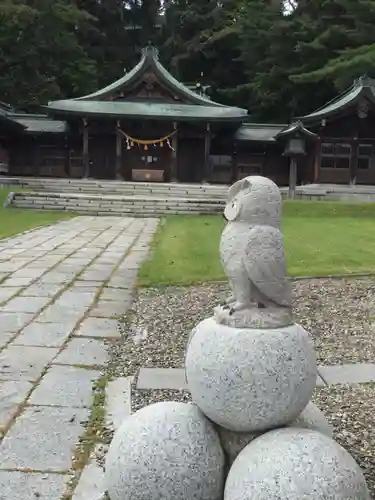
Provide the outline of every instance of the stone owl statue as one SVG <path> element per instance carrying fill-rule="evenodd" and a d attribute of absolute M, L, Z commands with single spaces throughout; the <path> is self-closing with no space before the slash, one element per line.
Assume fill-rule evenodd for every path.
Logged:
<path fill-rule="evenodd" d="M 228 222 L 222 234 L 220 244 L 220 254 L 223 266 L 227 276 L 232 293 L 225 306 L 216 308 L 215 315 L 217 321 L 228 326 L 261 328 L 286 326 L 293 323 L 291 313 L 292 301 L 291 286 L 287 277 L 282 234 L 280 230 L 282 203 L 281 194 L 276 184 L 269 179 L 259 176 L 250 176 L 235 183 L 229 190 L 224 215 Z"/>

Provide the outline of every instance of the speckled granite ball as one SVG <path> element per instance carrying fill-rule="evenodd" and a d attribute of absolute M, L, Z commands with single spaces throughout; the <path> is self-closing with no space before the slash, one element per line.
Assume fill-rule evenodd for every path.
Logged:
<path fill-rule="evenodd" d="M 370 497 L 363 474 L 357 464 L 347 451 L 330 438 L 316 431 L 306 429 L 286 428 L 267 433 L 251 442 L 239 455 L 230 469 L 225 486 L 224 500 L 278 500 L 282 499 L 295 500 L 369 500 Z"/>
<path fill-rule="evenodd" d="M 240 452 L 251 442 L 264 433 L 246 433 L 231 431 L 215 424 L 215 428 L 220 438 L 221 444 L 227 457 L 228 464 L 231 465 L 237 457 Z M 323 413 L 319 409 L 314 403 L 310 402 L 305 408 L 299 417 L 290 424 L 289 425 L 293 427 L 305 428 L 318 431 L 332 438 L 333 430 Z"/>
<path fill-rule="evenodd" d="M 298 417 L 311 398 L 316 382 L 317 369 L 313 345 L 306 331 L 299 324 L 277 329 L 240 329 L 218 324 L 211 318 L 202 322 L 196 327 L 187 349 L 185 364 L 188 386 L 194 402 L 212 421 L 230 430 L 244 432 L 257 432 L 270 429 L 284 425 Z"/>
<path fill-rule="evenodd" d="M 107 491 L 111 500 L 222 500 L 225 471 L 224 466 L 224 453 L 221 447 L 219 438 L 212 425 L 195 405 L 175 402 L 164 402 L 147 406 L 127 418 L 115 434 L 106 457 L 105 478 Z"/>

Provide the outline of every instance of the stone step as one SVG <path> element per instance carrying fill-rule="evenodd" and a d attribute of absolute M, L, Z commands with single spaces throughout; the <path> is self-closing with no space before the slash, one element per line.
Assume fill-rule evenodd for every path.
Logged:
<path fill-rule="evenodd" d="M 105 207 L 111 209 L 119 209 L 126 208 L 130 210 L 138 207 L 150 209 L 166 209 L 171 208 L 191 210 L 197 209 L 210 212 L 213 211 L 222 211 L 223 207 L 223 204 L 214 204 L 194 202 L 186 203 L 182 202 L 162 201 L 158 203 L 153 203 L 146 200 L 142 200 L 135 202 L 125 202 L 121 203 L 102 200 L 84 200 L 64 198 L 53 199 L 40 197 L 36 199 L 26 196 L 21 196 L 17 195 L 12 203 L 15 206 L 26 202 L 30 205 L 41 206 L 43 205 L 79 207 L 77 206 L 96 207 Z"/>
<path fill-rule="evenodd" d="M 25 205 L 16 208 L 32 210 L 61 211 L 71 211 L 77 214 L 91 216 L 95 215 L 102 216 L 119 216 L 123 217 L 127 216 L 145 218 L 151 218 L 175 215 L 213 215 L 208 213 L 194 212 L 181 210 L 147 211 L 142 210 L 124 211 L 104 210 L 93 207 L 90 209 L 83 207 L 79 207 L 75 209 L 67 209 L 63 207 L 53 206 L 38 207 Z"/>
<path fill-rule="evenodd" d="M 146 199 L 132 200 L 104 200 L 100 197 L 93 198 L 81 197 L 70 198 L 69 196 L 43 197 L 40 192 L 37 196 L 31 196 L 27 193 L 20 193 L 15 196 L 12 205 L 17 208 L 40 210 L 65 210 L 77 213 L 93 214 L 122 215 L 157 216 L 177 214 L 213 214 L 222 212 L 222 203 L 213 203 L 187 202 L 176 200 L 158 200 L 156 203 Z"/>
<path fill-rule="evenodd" d="M 150 196 L 124 196 L 99 194 L 42 192 L 30 192 L 16 193 L 13 200 L 12 205 L 17 208 L 56 211 L 69 211 L 81 214 L 102 215 L 142 216 L 147 217 L 170 215 L 208 214 L 221 214 L 224 207 L 224 199 L 204 199 L 183 197 L 179 198 L 165 196 L 161 198 Z M 310 199 L 306 194 L 297 196 Z"/>
<path fill-rule="evenodd" d="M 98 188 L 96 189 L 76 187 L 73 186 L 66 189 L 59 189 L 52 186 L 45 187 L 30 186 L 29 189 L 40 192 L 51 191 L 55 189 L 55 192 L 68 193 L 100 194 L 107 195 L 130 196 L 150 196 L 162 198 L 169 197 L 184 197 L 188 196 L 203 199 L 224 199 L 226 194 L 222 193 L 192 192 L 188 192 L 180 190 L 171 191 L 151 190 L 141 190 L 143 189 L 136 190 L 106 189 Z"/>
<path fill-rule="evenodd" d="M 16 203 L 14 206 L 18 208 L 40 210 L 53 210 L 78 212 L 87 211 L 95 212 L 100 211 L 109 213 L 118 213 L 130 215 L 136 213 L 145 214 L 145 213 L 158 215 L 169 214 L 212 214 L 219 213 L 218 211 L 208 210 L 203 210 L 198 207 L 192 209 L 188 209 L 181 207 L 157 208 L 137 206 L 133 207 L 109 207 L 97 205 L 71 205 L 35 204 L 31 204 L 24 202 L 26 203 Z"/>
<path fill-rule="evenodd" d="M 216 197 L 221 198 L 226 195 L 227 190 L 219 191 L 214 190 L 210 191 L 204 190 L 185 189 L 177 188 L 173 189 L 155 188 L 134 187 L 100 186 L 70 185 L 66 186 L 47 184 L 39 185 L 30 184 L 26 188 L 38 191 L 70 192 L 94 194 L 98 193 L 107 194 L 130 195 L 144 195 L 167 196 L 177 196 L 184 195 L 204 197 Z"/>
<path fill-rule="evenodd" d="M 199 196 L 221 197 L 225 196 L 228 188 L 227 186 L 188 184 L 179 184 L 135 183 L 119 181 L 68 180 L 61 179 L 12 178 L 1 178 L 2 185 L 16 185 L 22 187 L 34 189 L 38 191 L 71 192 L 122 194 L 134 194 L 147 195 L 151 194 L 163 196 L 166 194 L 174 194 L 178 196 L 185 194 L 190 197 L 195 195 Z"/>
<path fill-rule="evenodd" d="M 183 196 L 175 197 L 167 196 L 161 197 L 136 195 L 132 196 L 110 195 L 106 194 L 71 193 L 49 192 L 38 192 L 19 193 L 16 194 L 16 198 L 23 197 L 27 197 L 34 200 L 43 199 L 53 200 L 57 202 L 61 199 L 77 200 L 81 202 L 88 201 L 97 202 L 101 201 L 115 203 L 129 203 L 146 202 L 151 204 L 180 203 L 192 204 L 196 203 L 212 205 L 218 205 L 223 206 L 224 199 L 197 198 Z"/>

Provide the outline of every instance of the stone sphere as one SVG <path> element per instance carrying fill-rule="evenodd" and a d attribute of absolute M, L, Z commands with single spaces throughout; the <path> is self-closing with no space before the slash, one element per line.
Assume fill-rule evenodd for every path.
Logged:
<path fill-rule="evenodd" d="M 267 433 L 251 442 L 239 455 L 230 469 L 225 486 L 224 500 L 278 500 L 282 499 L 295 500 L 369 500 L 370 497 L 364 477 L 358 465 L 346 450 L 329 437 L 318 432 L 306 429 L 286 428 Z"/>
<path fill-rule="evenodd" d="M 187 349 L 185 364 L 187 381 L 193 400 L 209 419 L 227 429 L 242 432 L 257 432 L 267 430 L 287 424 L 297 418 L 309 402 L 316 384 L 317 369 L 314 348 L 307 332 L 298 324 L 276 329 L 254 329 L 236 328 L 220 325 L 211 318 L 202 322 L 196 327 Z"/>
<path fill-rule="evenodd" d="M 227 462 L 231 465 L 237 457 L 240 452 L 251 442 L 264 433 L 247 433 L 231 431 L 215 424 L 215 428 L 219 435 L 222 447 L 227 457 Z M 310 402 L 299 416 L 289 425 L 292 427 L 306 428 L 316 430 L 332 438 L 333 430 L 323 413 L 319 409 L 314 403 Z"/>
<path fill-rule="evenodd" d="M 138 411 L 126 419 L 115 434 L 106 457 L 105 476 L 106 488 L 111 500 L 222 500 L 225 474 L 225 459 L 219 438 L 212 425 L 195 405 L 188 403 L 164 402 L 150 405 Z"/>

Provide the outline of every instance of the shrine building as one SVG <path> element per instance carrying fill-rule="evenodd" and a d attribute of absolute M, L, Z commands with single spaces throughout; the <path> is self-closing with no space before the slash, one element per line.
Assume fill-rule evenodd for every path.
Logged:
<path fill-rule="evenodd" d="M 251 173 L 271 177 L 278 185 L 288 185 L 290 172 L 290 152 L 297 158 L 297 183 L 375 184 L 375 81 L 364 77 L 360 78 L 343 94 L 319 109 L 291 124 L 262 124 L 249 122 L 248 110 L 215 103 L 203 91 L 193 90 L 175 79 L 160 62 L 156 48 L 149 46 L 143 50 L 139 63 L 129 72 L 112 84 L 87 96 L 50 102 L 42 108 L 43 113 L 37 115 L 21 113 L 8 105 L 0 103 L 0 173 L 15 176 L 115 179 L 130 181 L 201 183 L 230 183 Z M 294 142 L 297 150 L 291 152 Z"/>

